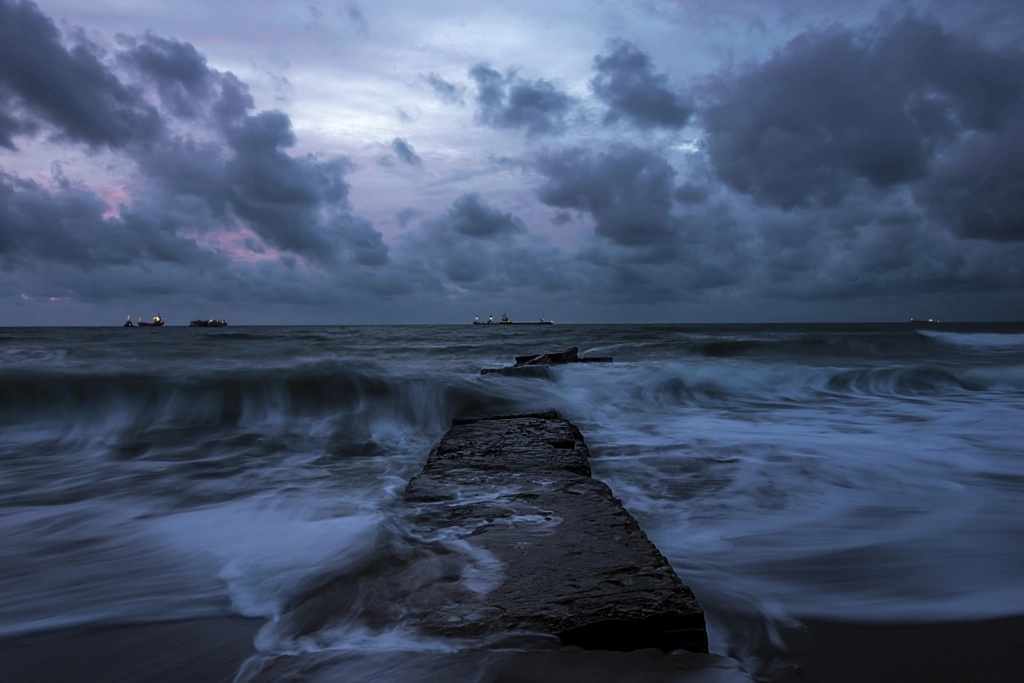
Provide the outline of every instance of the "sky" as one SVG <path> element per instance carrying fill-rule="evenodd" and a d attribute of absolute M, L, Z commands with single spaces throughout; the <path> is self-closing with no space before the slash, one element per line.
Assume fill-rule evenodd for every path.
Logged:
<path fill-rule="evenodd" d="M 584 0 L 497 2 L 466 0 L 348 2 L 92 0 L 0 0 L 0 325 L 118 325 L 128 315 L 186 325 L 191 318 L 226 318 L 230 324 L 379 324 L 468 323 L 476 316 L 586 323 L 806 322 L 1024 319 L 1024 6 L 1019 0 L 859 2 L 832 0 Z"/>

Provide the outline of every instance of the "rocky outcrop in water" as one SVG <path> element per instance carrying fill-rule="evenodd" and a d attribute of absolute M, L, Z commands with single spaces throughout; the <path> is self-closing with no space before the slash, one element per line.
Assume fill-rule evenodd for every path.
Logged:
<path fill-rule="evenodd" d="M 570 347 L 564 351 L 552 353 L 519 356 L 515 357 L 515 365 L 504 368 L 486 369 L 481 370 L 481 375 L 492 374 L 499 374 L 511 376 L 539 377 L 550 378 L 549 366 L 573 363 L 605 363 L 614 361 L 611 357 L 579 357 L 578 352 L 578 347 Z"/>
<path fill-rule="evenodd" d="M 589 451 L 578 429 L 552 412 L 459 419 L 432 452 L 422 472 L 410 481 L 404 499 L 418 508 L 415 525 L 427 534 L 458 528 L 474 551 L 491 560 L 489 574 L 476 583 L 456 576 L 440 594 L 440 603 L 410 614 L 412 625 L 426 633 L 449 637 L 478 637 L 517 631 L 557 636 L 563 644 L 590 649 L 623 651 L 647 648 L 708 652 L 704 616 L 694 596 L 606 485 L 590 477 Z"/>

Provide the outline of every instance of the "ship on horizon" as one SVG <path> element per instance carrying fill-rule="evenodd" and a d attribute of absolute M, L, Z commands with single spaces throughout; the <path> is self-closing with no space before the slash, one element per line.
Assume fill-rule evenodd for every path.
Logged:
<path fill-rule="evenodd" d="M 473 322 L 474 325 L 489 325 L 496 324 L 500 325 L 519 324 L 528 325 L 553 324 L 554 320 L 548 320 L 541 316 L 540 320 L 535 322 L 514 322 L 506 314 L 502 314 L 501 319 L 498 323 L 494 323 L 493 316 L 488 316 L 488 320 L 485 322 L 481 322 L 477 316 Z"/>
<path fill-rule="evenodd" d="M 143 322 L 141 318 L 137 318 L 137 325 L 133 325 L 130 314 L 122 327 L 161 327 L 164 325 L 164 321 L 160 315 L 154 316 L 153 322 Z"/>

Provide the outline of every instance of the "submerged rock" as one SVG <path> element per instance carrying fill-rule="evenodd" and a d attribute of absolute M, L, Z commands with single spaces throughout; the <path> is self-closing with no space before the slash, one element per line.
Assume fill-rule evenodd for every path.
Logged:
<path fill-rule="evenodd" d="M 589 451 L 578 429 L 552 412 L 459 419 L 430 455 L 422 472 L 411 480 L 405 492 L 405 501 L 418 506 L 416 525 L 424 534 L 455 533 L 486 561 L 480 575 L 453 576 L 442 591 L 433 593 L 438 604 L 420 605 L 407 615 L 411 624 L 425 633 L 450 637 L 477 637 L 520 631 L 555 636 L 564 644 L 590 649 L 624 651 L 647 648 L 708 652 L 704 616 L 695 598 L 607 485 L 590 477 Z"/>
<path fill-rule="evenodd" d="M 570 347 L 564 351 L 552 353 L 519 356 L 515 357 L 515 365 L 504 368 L 480 370 L 482 375 L 491 374 L 500 374 L 510 376 L 518 376 L 552 378 L 550 372 L 546 370 L 547 366 L 574 363 L 613 362 L 612 357 L 578 357 L 578 347 Z"/>

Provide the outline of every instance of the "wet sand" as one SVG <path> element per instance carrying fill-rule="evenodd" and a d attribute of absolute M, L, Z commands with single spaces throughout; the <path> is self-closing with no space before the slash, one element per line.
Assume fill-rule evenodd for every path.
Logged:
<path fill-rule="evenodd" d="M 1023 616 L 984 621 L 922 624 L 876 624 L 809 621 L 799 628 L 784 628 L 780 633 L 788 649 L 765 657 L 767 668 L 758 680 L 773 683 L 965 683 L 1006 683 L 1019 681 L 1024 653 L 1024 620 Z M 131 682 L 164 683 L 178 682 L 213 683 L 230 682 L 243 662 L 254 653 L 252 640 L 263 621 L 235 618 L 214 619 L 61 631 L 0 641 L 0 678 L 6 683 L 60 681 L 64 683 Z M 591 653 L 572 649 L 531 654 L 489 653 L 418 654 L 414 653 L 327 653 L 301 658 L 282 658 L 263 671 L 259 681 L 372 681 L 397 680 L 450 682 L 464 675 L 479 681 L 534 681 L 541 683 L 575 680 L 609 681 L 733 681 L 747 678 L 725 659 L 714 657 L 701 665 L 688 655 L 664 655 L 650 650 L 634 653 Z"/>
<path fill-rule="evenodd" d="M 914 624 L 883 624 L 806 621 L 803 627 L 782 630 L 781 636 L 789 649 L 778 662 L 778 682 L 819 681 L 831 683 L 905 683 L 917 681 L 932 683 L 1000 683 L 1021 681 L 1024 658 L 1024 616 L 981 621 Z"/>
<path fill-rule="evenodd" d="M 241 664 L 254 653 L 253 638 L 265 620 L 237 618 L 209 619 L 56 631 L 0 641 L 0 679 L 7 683 L 59 682 L 64 683 L 173 683 L 220 683 L 232 681 Z"/>

